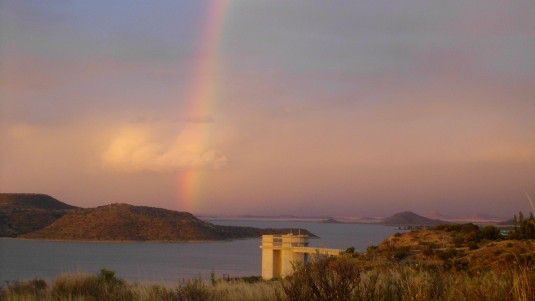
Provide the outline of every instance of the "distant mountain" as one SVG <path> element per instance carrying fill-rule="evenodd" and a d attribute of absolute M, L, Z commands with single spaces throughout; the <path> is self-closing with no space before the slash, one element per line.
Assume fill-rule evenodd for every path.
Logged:
<path fill-rule="evenodd" d="M 50 196 L 43 194 L 2 193 L 0 193 L 0 237 L 4 236 L 13 237 L 40 229 L 51 224 L 56 220 L 72 210 L 77 208 L 62 202 Z"/>
<path fill-rule="evenodd" d="M 322 223 L 342 223 L 342 222 L 334 218 L 330 217 L 330 218 L 325 219 L 320 222 Z"/>
<path fill-rule="evenodd" d="M 77 208 L 77 207 L 69 205 L 58 200 L 48 195 L 44 194 L 18 193 L 0 193 L 0 209 L 31 209 L 54 210 L 64 210 Z"/>
<path fill-rule="evenodd" d="M 84 209 L 80 208 L 70 210 L 52 223 L 44 227 L 19 236 L 26 238 L 68 240 L 135 241 L 183 241 L 206 240 L 218 240 L 235 238 L 258 237 L 263 234 L 271 233 L 275 234 L 280 233 L 299 232 L 313 236 L 309 231 L 302 229 L 263 229 L 247 227 L 222 226 L 203 221 L 186 212 L 180 212 L 158 208 L 125 204 L 112 204 L 93 208 Z"/>
<path fill-rule="evenodd" d="M 400 226 L 432 226 L 441 224 L 445 224 L 448 222 L 436 219 L 432 219 L 422 216 L 410 211 L 403 212 L 397 213 L 389 217 L 385 218 L 381 223 L 385 225 Z"/>

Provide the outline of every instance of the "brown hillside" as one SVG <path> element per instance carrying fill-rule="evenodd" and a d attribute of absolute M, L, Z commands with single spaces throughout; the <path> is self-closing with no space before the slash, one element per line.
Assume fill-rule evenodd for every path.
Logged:
<path fill-rule="evenodd" d="M 364 263 L 370 265 L 382 265 L 385 261 L 412 263 L 420 265 L 433 265 L 461 270 L 478 271 L 492 269 L 505 269 L 510 266 L 529 265 L 535 264 L 535 240 L 516 240 L 504 238 L 493 240 L 478 238 L 480 232 L 475 225 L 472 229 L 467 229 L 456 231 L 438 230 L 440 229 L 410 231 L 406 233 L 393 235 L 376 247 L 370 248 L 367 254 L 369 260 Z"/>
<path fill-rule="evenodd" d="M 88 209 L 77 209 L 62 217 L 50 225 L 40 230 L 25 235 L 22 237 L 31 238 L 69 240 L 121 240 L 144 241 L 150 240 L 159 241 L 217 240 L 222 239 L 250 237 L 255 237 L 267 232 L 273 233 L 288 232 L 284 229 L 272 230 L 244 227 L 238 227 L 220 226 L 205 222 L 186 212 L 178 212 L 164 209 L 124 204 L 114 204 Z"/>
<path fill-rule="evenodd" d="M 48 195 L 44 194 L 18 193 L 0 193 L 0 209 L 32 209 L 55 210 L 60 210 L 73 209 L 77 207 L 75 207 L 62 202 Z"/>
<path fill-rule="evenodd" d="M 3 193 L 0 193 L 0 237 L 3 236 L 13 237 L 40 229 L 49 225 L 75 207 L 61 202 L 50 196 L 42 194 Z"/>

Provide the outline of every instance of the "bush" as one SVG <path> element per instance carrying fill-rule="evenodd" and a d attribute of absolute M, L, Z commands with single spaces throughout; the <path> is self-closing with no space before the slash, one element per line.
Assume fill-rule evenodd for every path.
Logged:
<path fill-rule="evenodd" d="M 368 247 L 367 248 L 367 253 L 370 254 L 376 251 L 378 248 L 378 247 L 373 245 Z"/>
<path fill-rule="evenodd" d="M 452 248 L 449 248 L 445 250 L 441 250 L 436 252 L 439 258 L 446 261 L 447 260 L 454 258 L 458 254 L 456 249 Z"/>
<path fill-rule="evenodd" d="M 475 250 L 479 248 L 478 242 L 477 244 L 475 241 L 470 241 L 468 244 L 468 248 L 471 250 Z"/>
<path fill-rule="evenodd" d="M 354 254 L 355 253 L 355 249 L 354 247 L 350 247 L 346 249 L 345 252 L 346 253 L 350 254 Z"/>
<path fill-rule="evenodd" d="M 199 301 L 203 301 L 213 299 L 207 285 L 203 281 L 199 279 L 194 280 L 185 282 L 177 288 L 176 294 L 177 300 Z"/>
<path fill-rule="evenodd" d="M 87 297 L 91 297 L 100 300 L 128 300 L 132 299 L 132 293 L 123 281 L 115 276 L 115 272 L 106 269 L 102 269 L 97 276 L 88 275 L 66 276 L 58 278 L 55 282 L 51 290 L 51 294 L 54 299 L 67 299 Z"/>
<path fill-rule="evenodd" d="M 434 227 L 435 230 L 441 230 L 449 232 L 459 232 L 466 233 L 475 232 L 479 231 L 479 227 L 476 225 L 472 223 L 466 223 L 464 224 L 445 224 Z"/>
<path fill-rule="evenodd" d="M 496 240 L 500 238 L 501 238 L 500 230 L 496 227 L 491 225 L 487 225 L 481 229 L 481 238 L 483 239 L 492 240 Z"/>
<path fill-rule="evenodd" d="M 533 267 L 505 270 L 497 272 L 485 272 L 473 274 L 467 273 L 468 261 L 461 259 L 450 260 L 451 270 L 434 267 L 416 267 L 403 264 L 396 264 L 374 268 L 369 270 L 354 270 L 348 267 L 344 270 L 353 270 L 353 275 L 341 278 L 333 277 L 335 273 L 331 264 L 341 259 L 329 259 L 330 264 L 321 261 L 298 267 L 293 276 L 283 282 L 286 300 L 417 300 L 535 300 L 535 271 Z M 358 266 L 359 262 L 343 261 L 347 264 Z M 331 294 L 335 291 L 343 291 L 343 294 Z M 345 281 L 338 282 L 338 278 Z"/>
<path fill-rule="evenodd" d="M 453 235 L 453 242 L 456 247 L 458 247 L 462 246 L 465 240 L 464 236 L 460 233 L 457 233 Z"/>
<path fill-rule="evenodd" d="M 399 248 L 395 250 L 393 256 L 392 256 L 394 260 L 399 261 L 400 261 L 406 258 L 411 254 L 410 249 L 406 247 L 407 248 Z"/>
<path fill-rule="evenodd" d="M 283 290 L 289 300 L 349 300 L 359 282 L 360 272 L 358 265 L 351 261 L 351 259 L 343 257 L 338 258 L 330 257 L 320 258 L 311 263 L 296 267 L 292 276 L 288 277 L 283 284 Z"/>
<path fill-rule="evenodd" d="M 7 288 L 7 293 L 14 295 L 26 296 L 29 298 L 33 297 L 36 298 L 41 298 L 45 295 L 47 287 L 47 283 L 43 280 L 38 278 L 25 282 L 18 282 L 8 283 Z"/>

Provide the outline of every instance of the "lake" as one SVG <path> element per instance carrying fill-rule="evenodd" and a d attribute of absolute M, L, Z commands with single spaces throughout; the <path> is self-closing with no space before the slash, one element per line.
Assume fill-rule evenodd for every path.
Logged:
<path fill-rule="evenodd" d="M 82 272 L 96 272 L 103 267 L 116 271 L 120 277 L 136 281 L 172 282 L 179 279 L 200 277 L 208 278 L 213 271 L 216 275 L 245 276 L 260 275 L 261 263 L 260 240 L 256 238 L 227 241 L 196 242 L 180 243 L 138 242 L 72 242 L 37 240 L 0 239 L 0 282 L 15 280 L 30 279 L 36 277 L 51 279 L 63 273 Z M 271 228 L 306 228 L 321 238 L 311 240 L 309 245 L 344 249 L 353 245 L 359 251 L 365 250 L 368 246 L 377 244 L 390 235 L 398 231 L 395 227 L 376 225 L 352 224 L 332 224 L 313 222 L 241 220 L 211 220 L 214 224 Z"/>

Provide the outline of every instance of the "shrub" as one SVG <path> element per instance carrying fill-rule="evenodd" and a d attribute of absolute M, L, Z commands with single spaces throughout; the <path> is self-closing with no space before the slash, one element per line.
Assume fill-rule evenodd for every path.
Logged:
<path fill-rule="evenodd" d="M 393 255 L 392 258 L 397 261 L 400 261 L 408 257 L 411 253 L 408 247 L 403 247 L 405 248 L 399 248 L 395 250 Z"/>
<path fill-rule="evenodd" d="M 501 238 L 500 230 L 496 227 L 491 225 L 487 225 L 481 229 L 481 238 L 483 239 L 492 240 L 496 240 L 500 238 Z"/>
<path fill-rule="evenodd" d="M 212 299 L 212 296 L 207 286 L 203 281 L 199 279 L 194 280 L 185 282 L 176 290 L 176 294 L 177 300 L 199 301 L 203 301 Z"/>
<path fill-rule="evenodd" d="M 355 249 L 354 247 L 350 247 L 346 249 L 345 252 L 346 253 L 351 254 L 355 253 Z"/>
<path fill-rule="evenodd" d="M 47 283 L 43 280 L 38 278 L 25 282 L 21 282 L 19 281 L 11 283 L 8 283 L 7 288 L 7 292 L 12 295 L 17 295 L 37 298 L 42 298 L 45 294 L 47 287 Z"/>
<path fill-rule="evenodd" d="M 371 245 L 373 246 L 371 246 L 367 247 L 366 254 L 367 256 L 371 256 L 371 255 L 375 254 L 378 249 L 378 248 L 379 247 Z"/>
<path fill-rule="evenodd" d="M 73 275 L 61 277 L 56 280 L 51 290 L 52 296 L 56 299 L 67 299 L 87 297 L 91 297 L 100 300 L 128 300 L 132 299 L 132 293 L 123 281 L 115 276 L 115 272 L 104 269 L 103 268 L 97 276 L 87 275 Z"/>
<path fill-rule="evenodd" d="M 464 224 L 447 224 L 439 225 L 433 228 L 433 229 L 437 230 L 441 230 L 449 232 L 459 232 L 466 233 L 475 232 L 479 231 L 479 227 L 476 225 L 472 223 L 466 223 Z"/>
<path fill-rule="evenodd" d="M 453 235 L 453 242 L 456 247 L 458 247 L 462 246 L 465 240 L 464 236 L 460 233 L 457 233 Z"/>
<path fill-rule="evenodd" d="M 370 270 L 357 270 L 352 273 L 360 273 L 351 277 L 347 277 L 343 279 L 350 281 L 350 290 L 345 290 L 343 295 L 322 294 L 324 287 L 331 292 L 337 289 L 337 278 L 331 278 L 333 272 L 331 267 L 323 262 L 313 263 L 309 266 L 302 266 L 298 268 L 293 276 L 285 280 L 284 287 L 285 297 L 290 300 L 451 300 L 535 300 L 535 271 L 533 267 L 505 270 L 497 272 L 467 273 L 468 261 L 461 259 L 450 260 L 452 270 L 446 270 L 441 268 L 421 266 L 417 267 L 404 264 L 396 264 L 374 268 Z M 358 265 L 358 262 L 344 261 L 349 264 Z M 306 271 L 313 273 L 308 275 Z M 330 259 L 336 261 L 340 259 Z"/>
<path fill-rule="evenodd" d="M 348 258 L 343 257 L 335 258 L 330 256 L 325 258 L 320 258 L 311 263 L 296 267 L 292 276 L 288 277 L 283 284 L 283 289 L 286 295 L 289 300 L 349 300 L 359 282 L 360 270 L 357 265 Z"/>
<path fill-rule="evenodd" d="M 456 256 L 458 254 L 456 249 L 452 248 L 447 248 L 449 249 L 437 251 L 437 254 L 439 258 L 446 261 L 447 260 L 451 259 Z"/>
<path fill-rule="evenodd" d="M 475 241 L 471 241 L 468 243 L 468 247 L 470 250 L 474 250 L 479 248 L 478 242 L 477 244 Z"/>

